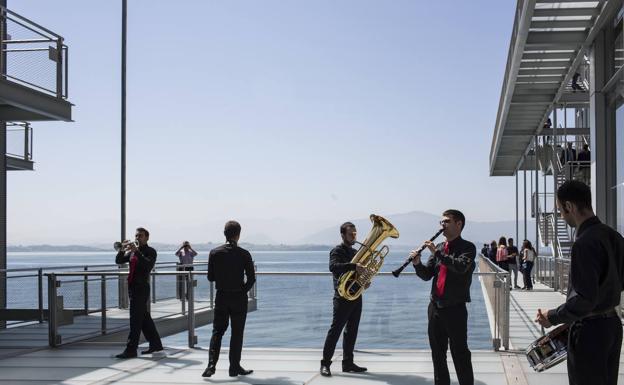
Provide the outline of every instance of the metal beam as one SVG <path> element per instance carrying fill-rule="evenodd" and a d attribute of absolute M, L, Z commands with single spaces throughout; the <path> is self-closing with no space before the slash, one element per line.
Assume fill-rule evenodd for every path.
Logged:
<path fill-rule="evenodd" d="M 566 70 L 564 69 L 528 69 L 524 68 L 526 69 L 520 69 L 518 73 L 519 76 L 524 75 L 541 75 L 558 76 L 562 76 L 566 74 Z"/>
<path fill-rule="evenodd" d="M 0 103 L 12 105 L 13 106 L 49 118 L 46 120 L 57 121 L 55 120 L 67 121 L 71 121 L 71 112 L 72 104 L 63 99 L 57 98 L 32 89 L 12 82 L 4 79 L 0 79 Z M 6 120 L 6 118 L 0 115 L 0 120 Z"/>
<path fill-rule="evenodd" d="M 526 60 L 537 59 L 548 59 L 565 60 L 567 59 L 572 60 L 576 54 L 573 52 L 567 53 L 563 53 L 555 52 L 557 53 L 549 52 L 538 53 L 536 52 L 525 52 L 522 57 L 522 59 L 528 59 Z"/>
<path fill-rule="evenodd" d="M 26 160 L 22 158 L 18 158 L 11 156 L 7 155 L 5 156 L 6 164 L 6 169 L 12 171 L 28 170 L 31 171 L 34 169 L 34 162 Z"/>
<path fill-rule="evenodd" d="M 554 76 L 518 76 L 516 82 L 517 84 L 525 82 L 561 82 L 563 79 L 564 74 L 560 74 L 562 75 Z"/>
<path fill-rule="evenodd" d="M 592 20 L 551 20 L 547 21 L 532 21 L 531 26 L 532 30 L 534 28 L 590 28 L 592 24 Z"/>
<path fill-rule="evenodd" d="M 582 17 L 584 16 L 589 17 L 593 17 L 599 14 L 599 8 L 540 8 L 534 10 L 533 17 Z"/>
<path fill-rule="evenodd" d="M 520 69 L 536 69 L 540 68 L 563 69 L 567 69 L 571 63 L 571 60 L 552 60 L 548 61 L 522 61 Z"/>
<path fill-rule="evenodd" d="M 572 43 L 580 45 L 584 42 L 586 38 L 587 32 L 583 31 L 559 31 L 555 32 L 545 31 L 547 32 L 539 31 L 533 31 L 528 34 L 527 40 L 527 44 L 549 44 Z"/>

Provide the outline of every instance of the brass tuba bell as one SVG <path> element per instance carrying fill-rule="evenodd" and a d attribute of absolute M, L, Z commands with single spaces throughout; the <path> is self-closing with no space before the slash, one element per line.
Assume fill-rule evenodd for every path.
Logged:
<path fill-rule="evenodd" d="M 349 271 L 343 274 L 339 279 L 338 292 L 340 296 L 348 300 L 354 300 L 359 297 L 371 282 L 373 277 L 379 272 L 389 249 L 385 244 L 380 250 L 375 250 L 387 237 L 398 238 L 399 234 L 398 230 L 388 221 L 385 218 L 371 213 L 370 217 L 373 227 L 369 232 L 366 238 L 350 263 L 358 263 L 364 266 L 365 270 L 365 274 L 358 274 L 354 271 Z"/>

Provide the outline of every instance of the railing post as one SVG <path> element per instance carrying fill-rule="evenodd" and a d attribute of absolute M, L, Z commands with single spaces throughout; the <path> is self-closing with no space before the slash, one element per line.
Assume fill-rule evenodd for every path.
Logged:
<path fill-rule="evenodd" d="M 84 276 L 83 290 L 84 292 L 84 305 L 85 315 L 89 315 L 89 306 L 88 289 L 89 277 L 86 273 Z M 88 270 L 88 266 L 84 266 L 84 271 L 87 272 Z"/>
<path fill-rule="evenodd" d="M 510 286 L 506 281 L 503 287 L 503 296 L 504 306 L 503 321 L 502 342 L 505 350 L 509 350 L 509 333 L 510 327 L 509 323 L 510 315 Z M 511 274 L 507 272 L 506 276 L 509 281 L 511 278 Z"/>
<path fill-rule="evenodd" d="M 63 53 L 63 38 L 58 36 L 56 43 L 57 56 L 56 65 L 56 95 L 59 99 L 63 97 L 63 57 L 62 59 Z"/>
<path fill-rule="evenodd" d="M 188 321 L 188 344 L 189 348 L 193 348 L 197 342 L 197 339 L 195 335 L 195 325 L 194 302 L 194 289 L 197 281 L 193 279 L 192 271 L 189 271 L 185 279 L 187 284 L 186 287 L 187 287 L 186 291 L 188 299 L 188 313 L 187 317 Z"/>
<path fill-rule="evenodd" d="M 29 123 L 26 123 L 24 127 L 24 160 L 29 160 Z"/>
<path fill-rule="evenodd" d="M 107 328 L 107 309 L 106 294 L 107 296 L 106 289 L 106 277 L 105 275 L 101 275 L 101 333 L 102 335 L 106 334 Z"/>
<path fill-rule="evenodd" d="M 182 315 L 186 315 L 186 300 L 188 299 L 187 294 L 183 293 L 182 292 L 181 299 L 181 309 Z M 183 275 L 176 275 L 176 281 L 178 277 L 179 278 L 181 279 L 183 284 L 185 287 L 185 291 L 187 286 L 188 288 L 187 275 L 185 274 Z"/>
<path fill-rule="evenodd" d="M 43 296 L 43 269 L 39 267 L 38 272 L 38 300 L 39 318 L 39 322 L 42 323 L 44 322 Z"/>
<path fill-rule="evenodd" d="M 56 277 L 53 273 L 48 276 L 48 321 L 49 347 L 56 347 L 62 341 L 58 333 L 57 306 L 58 308 L 57 299 L 57 289 L 60 284 L 56 279 Z"/>

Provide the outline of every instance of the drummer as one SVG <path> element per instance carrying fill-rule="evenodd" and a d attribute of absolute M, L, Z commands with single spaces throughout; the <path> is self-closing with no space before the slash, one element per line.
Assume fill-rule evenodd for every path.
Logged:
<path fill-rule="evenodd" d="M 536 322 L 547 328 L 560 323 L 570 324 L 567 364 L 569 383 L 575 385 L 581 384 L 606 385 L 617 384 L 622 337 L 622 324 L 614 308 L 620 303 L 624 271 L 624 238 L 610 227 L 602 223 L 594 214 L 591 203 L 591 192 L 589 187 L 580 181 L 567 181 L 557 189 L 557 205 L 563 219 L 572 227 L 576 228 L 576 237 L 571 249 L 569 278 L 566 302 L 557 308 L 546 311 L 538 310 Z"/>

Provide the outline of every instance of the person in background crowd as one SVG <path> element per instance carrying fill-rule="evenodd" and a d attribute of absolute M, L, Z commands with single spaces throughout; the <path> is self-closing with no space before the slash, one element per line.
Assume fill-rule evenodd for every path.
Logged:
<path fill-rule="evenodd" d="M 510 273 L 514 272 L 513 273 L 513 287 L 519 290 L 520 286 L 518 284 L 518 258 L 519 260 L 518 252 L 518 248 L 514 244 L 513 238 L 508 238 L 507 253 L 508 254 L 507 261 Z M 512 278 L 510 274 L 510 280 Z"/>
<path fill-rule="evenodd" d="M 508 257 L 506 237 L 502 236 L 499 240 L 497 248 L 496 258 L 496 262 L 499 267 L 505 271 L 509 271 L 508 260 L 507 262 Z M 511 286 L 511 278 L 509 282 Z"/>
<path fill-rule="evenodd" d="M 485 257 L 487 258 L 489 250 L 488 244 L 483 244 L 483 246 L 481 250 L 481 254 Z"/>
<path fill-rule="evenodd" d="M 589 162 L 591 162 L 591 153 L 587 144 L 584 144 L 582 150 L 578 153 L 577 160 L 579 162 L 585 162 L 579 164 L 577 168 L 577 174 L 582 182 L 588 185 L 590 184 L 591 168 Z"/>
<path fill-rule="evenodd" d="M 487 254 L 488 259 L 494 263 L 495 264 L 497 264 L 496 258 L 497 252 L 497 242 L 494 240 L 492 240 L 490 244 L 490 246 L 488 250 L 488 256 Z"/>
<path fill-rule="evenodd" d="M 533 285 L 531 275 L 532 270 L 536 256 L 536 252 L 529 240 L 524 240 L 522 247 L 522 262 L 523 270 L 522 268 L 524 284 L 523 290 L 533 290 Z"/>

